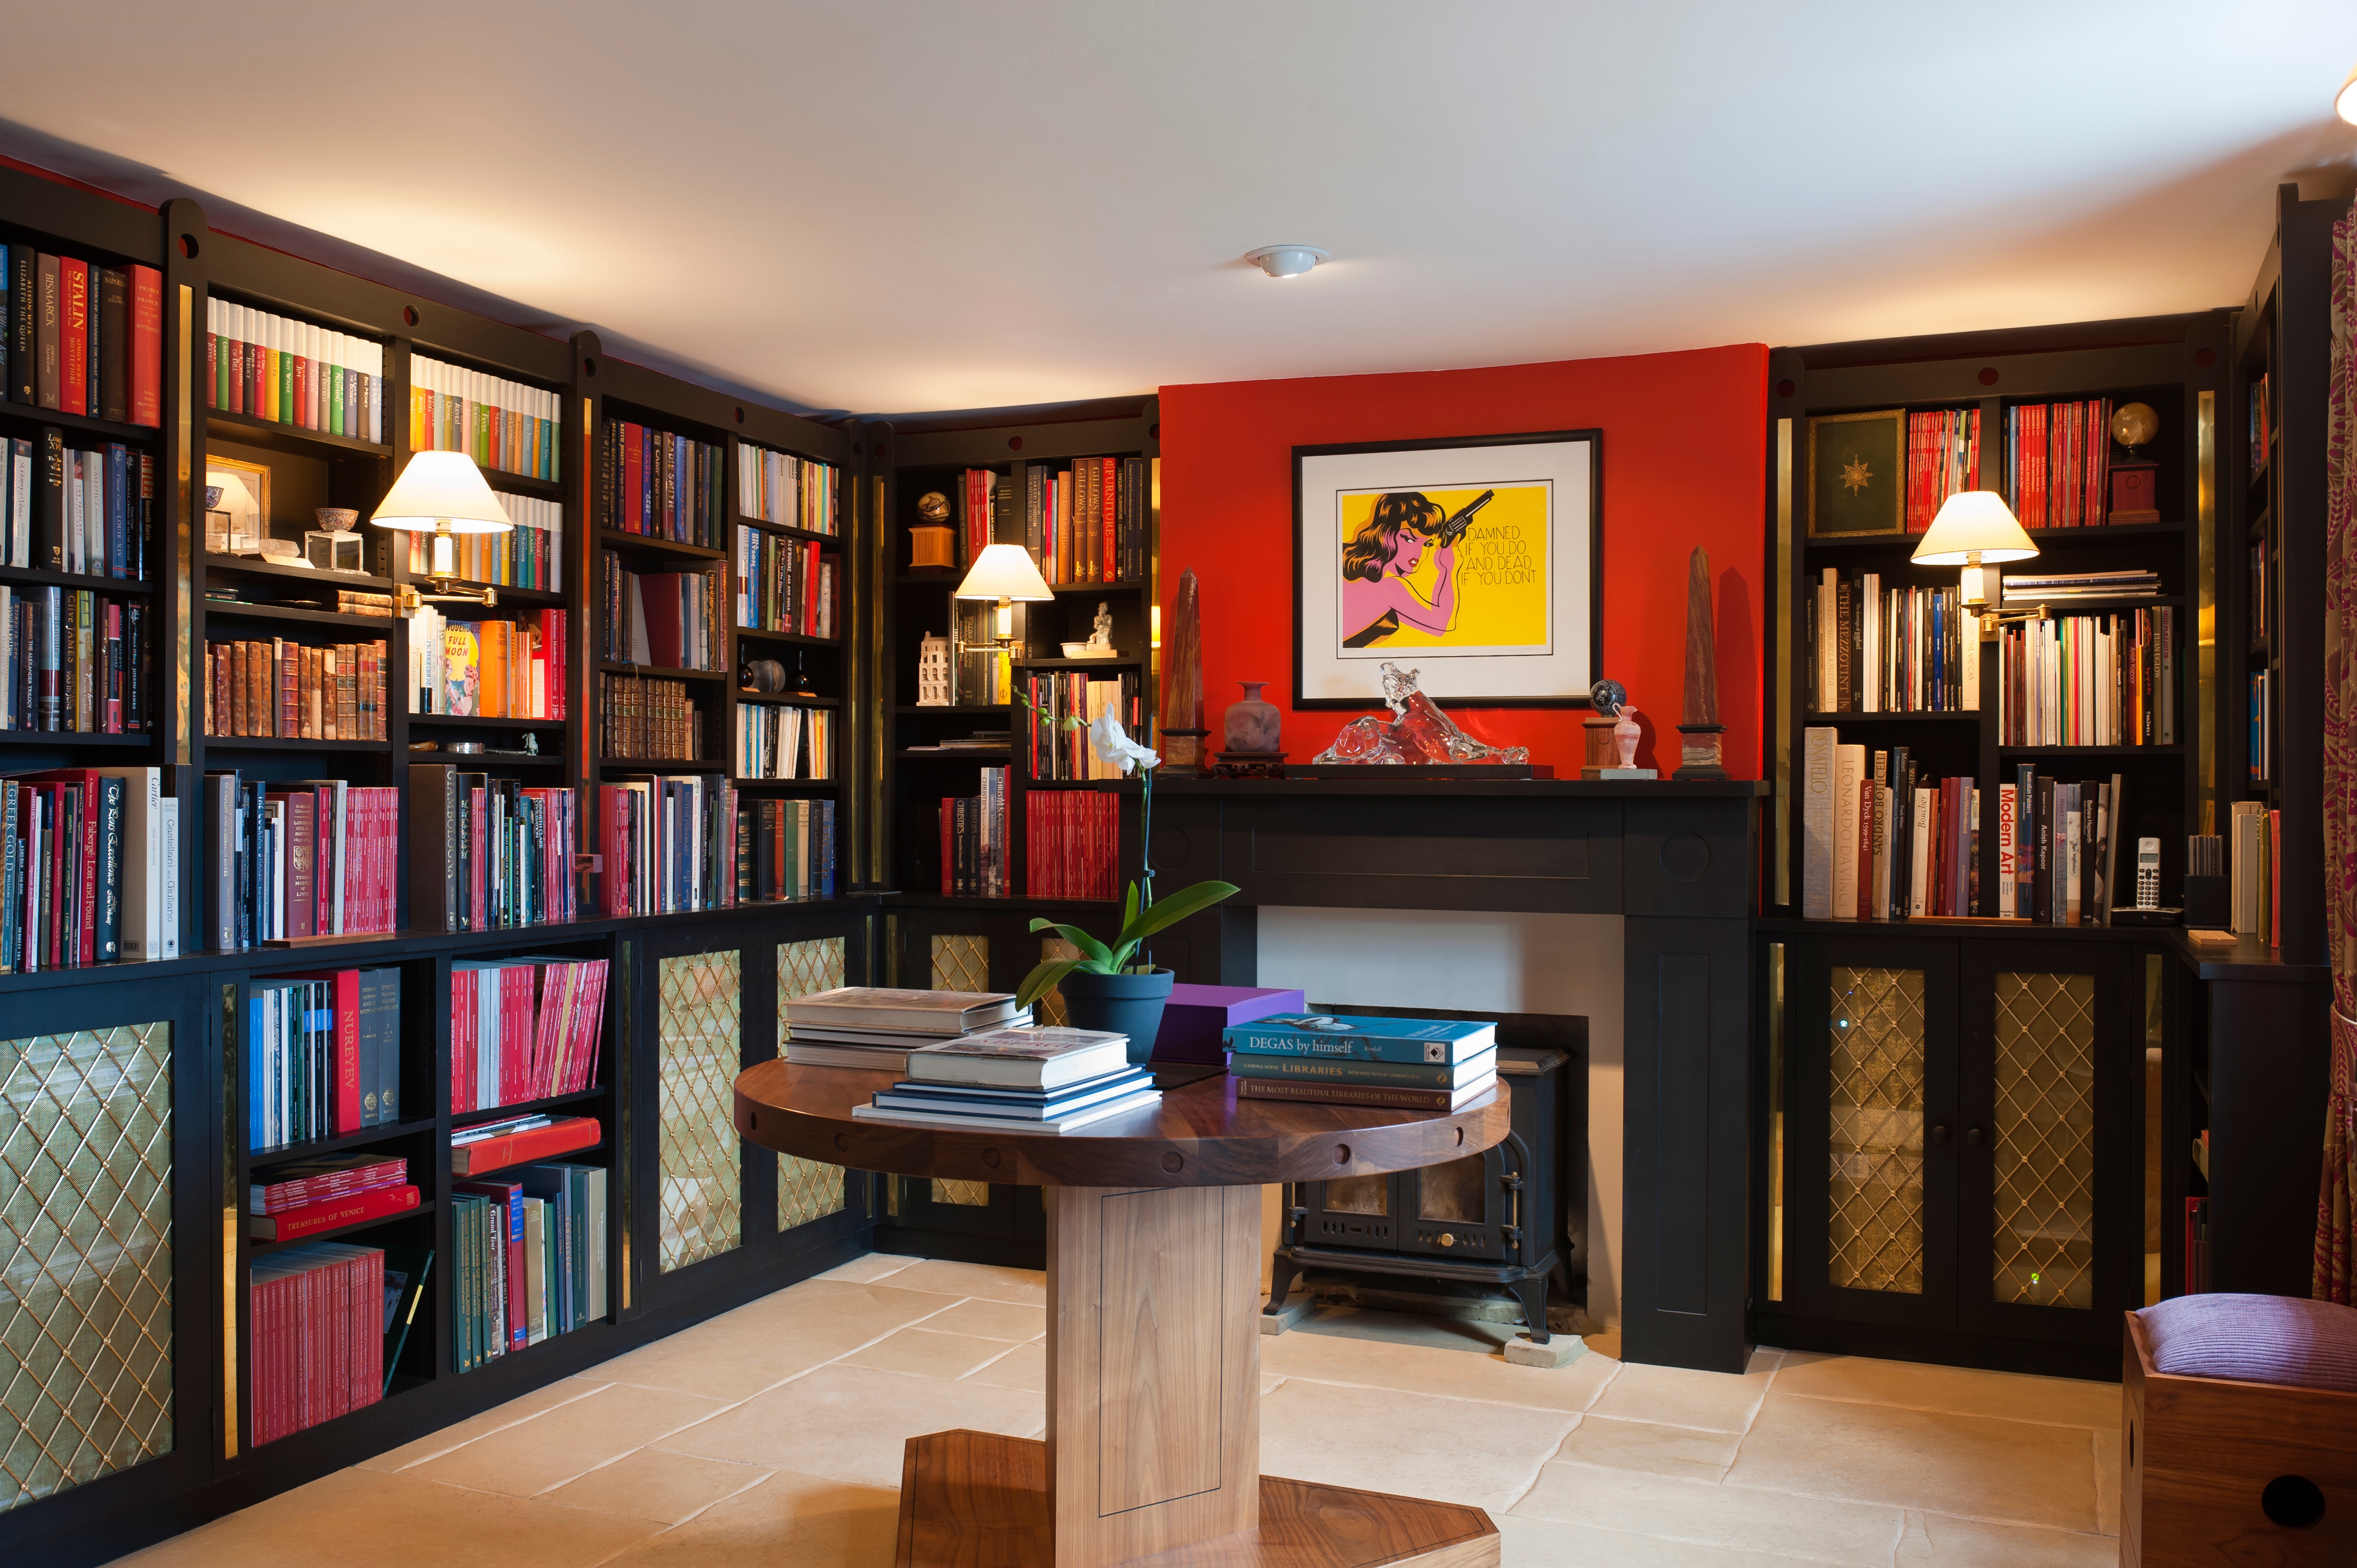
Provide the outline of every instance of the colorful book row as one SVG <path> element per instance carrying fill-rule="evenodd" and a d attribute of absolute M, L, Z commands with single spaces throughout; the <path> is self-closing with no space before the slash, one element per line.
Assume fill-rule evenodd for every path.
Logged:
<path fill-rule="evenodd" d="M 385 442 L 383 410 L 383 346 L 300 319 L 280 316 L 219 298 L 208 298 L 205 374 L 210 407 L 300 429 L 376 443 Z"/>
<path fill-rule="evenodd" d="M 401 972 L 397 968 L 348 969 L 256 979 L 248 989 L 247 1026 L 241 1044 L 248 1092 L 249 1147 L 255 1152 L 348 1134 L 399 1121 Z"/>
<path fill-rule="evenodd" d="M 1112 900 L 1120 897 L 1119 824 L 1121 800 L 1115 795 L 1089 791 L 1047 791 L 1027 793 L 1026 894 L 1033 898 Z"/>
<path fill-rule="evenodd" d="M 723 537 L 724 449 L 688 437 L 625 422 L 608 421 L 602 427 L 599 444 L 601 527 L 718 550 Z"/>
<path fill-rule="evenodd" d="M 835 806 L 833 800 L 749 800 L 738 798 L 737 834 L 737 901 L 744 903 L 832 897 L 835 889 L 834 832 Z"/>
<path fill-rule="evenodd" d="M 834 467 L 747 443 L 739 445 L 738 510 L 742 514 L 817 533 L 834 535 L 840 533 L 841 470 Z"/>
<path fill-rule="evenodd" d="M 597 1084 L 608 961 L 525 958 L 454 962 L 450 995 L 450 1095 L 453 1112 L 479 1111 L 584 1090 Z"/>
<path fill-rule="evenodd" d="M 500 506 L 516 526 L 501 532 L 457 534 L 452 542 L 456 578 L 466 582 L 558 592 L 563 588 L 563 506 L 556 501 L 496 491 Z M 407 568 L 414 578 L 429 576 L 433 535 L 417 531 L 407 535 Z"/>
<path fill-rule="evenodd" d="M 119 579 L 144 579 L 147 574 L 147 542 L 156 497 L 154 456 L 115 444 L 89 451 L 68 447 L 62 432 L 46 427 L 38 437 L 0 440 L 0 462 L 5 462 L 5 479 L 0 479 L 0 552 L 6 565 Z"/>
<path fill-rule="evenodd" d="M 414 354 L 410 361 L 409 426 L 412 450 L 463 450 L 482 467 L 552 481 L 560 479 L 562 394 Z"/>
<path fill-rule="evenodd" d="M 0 972 L 25 972 L 124 959 L 149 960 L 178 956 L 178 801 L 162 797 L 159 768 L 52 770 L 0 779 Z"/>
<path fill-rule="evenodd" d="M 416 714 L 561 720 L 566 716 L 567 611 L 547 608 L 519 620 L 449 620 L 427 605 L 413 614 L 409 626 L 410 712 Z"/>
<path fill-rule="evenodd" d="M 0 729 L 103 734 L 142 734 L 149 728 L 153 684 L 151 612 L 145 601 L 120 601 L 90 590 L 0 585 Z"/>
<path fill-rule="evenodd" d="M 581 836 L 577 792 L 570 788 L 534 787 L 446 764 L 413 763 L 409 769 L 411 829 L 408 840 L 412 892 L 411 924 L 420 929 L 449 931 L 508 929 L 577 919 L 580 907 L 574 865 Z"/>
<path fill-rule="evenodd" d="M 312 646 L 283 639 L 206 643 L 207 701 L 204 733 L 216 736 L 382 742 L 387 737 L 385 708 L 385 640 Z"/>
<path fill-rule="evenodd" d="M 831 710 L 744 701 L 735 707 L 734 775 L 741 779 L 830 779 L 835 777 L 834 746 L 834 714 Z"/>
<path fill-rule="evenodd" d="M 382 934 L 395 929 L 395 860 L 400 840 L 401 790 L 389 787 L 360 787 L 334 779 L 265 783 L 231 771 L 209 771 L 202 781 L 198 823 L 204 901 L 201 945 L 223 951 L 247 950 L 264 941 L 325 935 Z"/>
<path fill-rule="evenodd" d="M 9 324 L 0 352 L 10 403 L 154 428 L 161 424 L 162 276 L 155 269 L 135 263 L 113 267 L 19 245 L 0 246 L 0 317 Z"/>

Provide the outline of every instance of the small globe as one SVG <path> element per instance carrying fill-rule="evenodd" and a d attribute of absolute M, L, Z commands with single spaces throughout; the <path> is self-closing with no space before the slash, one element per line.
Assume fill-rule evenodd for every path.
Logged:
<path fill-rule="evenodd" d="M 2159 420 L 2154 409 L 2143 403 L 2131 403 L 2117 409 L 2111 419 L 2109 430 L 2113 439 L 2124 446 L 2137 447 L 2150 441 L 2159 433 Z"/>
<path fill-rule="evenodd" d="M 923 493 L 917 502 L 917 511 L 920 518 L 929 523 L 937 524 L 946 522 L 951 515 L 950 503 L 947 497 L 940 491 Z"/>
<path fill-rule="evenodd" d="M 1628 700 L 1628 693 L 1622 683 L 1613 680 L 1600 679 L 1592 685 L 1590 695 L 1591 703 L 1600 714 L 1616 717 Z"/>

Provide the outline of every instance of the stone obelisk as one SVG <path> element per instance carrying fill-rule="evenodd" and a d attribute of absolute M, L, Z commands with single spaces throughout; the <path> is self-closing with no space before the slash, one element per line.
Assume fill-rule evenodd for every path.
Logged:
<path fill-rule="evenodd" d="M 1689 566 L 1683 714 L 1678 728 L 1682 738 L 1682 762 L 1672 777 L 1677 779 L 1724 779 L 1727 776 L 1721 760 L 1721 738 L 1725 726 L 1718 722 L 1715 655 L 1715 633 L 1708 557 L 1706 550 L 1698 545 L 1691 553 Z"/>
<path fill-rule="evenodd" d="M 1165 762 L 1175 769 L 1200 770 L 1206 760 L 1203 743 L 1199 590 L 1197 576 L 1189 567 L 1179 579 L 1171 630 L 1171 656 L 1166 675 L 1160 734 Z"/>

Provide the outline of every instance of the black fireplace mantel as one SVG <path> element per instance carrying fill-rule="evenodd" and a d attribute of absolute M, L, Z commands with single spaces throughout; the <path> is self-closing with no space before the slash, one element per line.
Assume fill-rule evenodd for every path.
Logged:
<path fill-rule="evenodd" d="M 1624 1147 L 1622 1295 L 1623 1356 L 1634 1361 L 1739 1372 L 1746 1363 L 1747 1191 L 1752 1162 L 1749 1110 L 1753 998 L 1749 925 L 1755 911 L 1761 782 L 1400 780 L 1371 767 L 1368 779 L 1229 781 L 1168 779 L 1157 783 L 1152 848 L 1157 883 L 1169 889 L 1214 876 L 1238 885 L 1239 897 L 1156 940 L 1157 956 L 1190 982 L 1257 984 L 1256 925 L 1259 906 L 1620 915 L 1624 919 Z"/>

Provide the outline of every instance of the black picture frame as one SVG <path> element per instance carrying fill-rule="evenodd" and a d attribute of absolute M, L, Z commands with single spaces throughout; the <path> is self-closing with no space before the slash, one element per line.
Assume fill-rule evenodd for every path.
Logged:
<path fill-rule="evenodd" d="M 1290 707 L 1296 711 L 1365 711 L 1384 708 L 1379 683 L 1371 677 L 1366 696 L 1311 696 L 1307 692 L 1305 592 L 1307 585 L 1305 497 L 1305 461 L 1311 458 L 1363 455 L 1453 451 L 1494 446 L 1584 445 L 1587 447 L 1587 590 L 1583 602 L 1574 607 L 1587 618 L 1584 636 L 1573 629 L 1586 653 L 1586 669 L 1561 692 L 1541 695 L 1432 693 L 1435 702 L 1445 708 L 1562 709 L 1592 707 L 1589 688 L 1602 674 L 1602 430 L 1590 428 L 1367 442 L 1304 445 L 1292 447 L 1293 677 Z"/>

